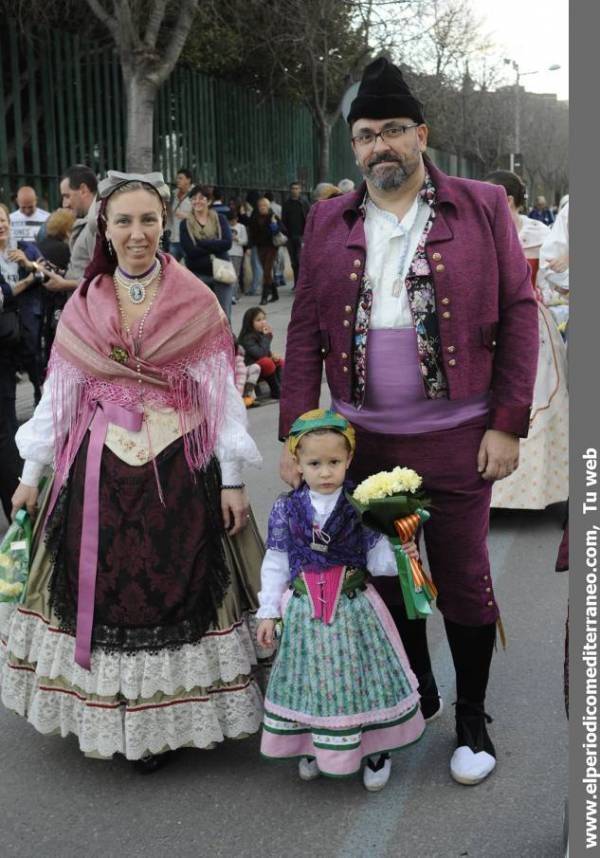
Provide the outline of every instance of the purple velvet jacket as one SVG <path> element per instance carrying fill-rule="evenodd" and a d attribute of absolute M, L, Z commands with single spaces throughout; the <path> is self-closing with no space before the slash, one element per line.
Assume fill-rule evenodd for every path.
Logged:
<path fill-rule="evenodd" d="M 538 357 L 538 326 L 536 302 L 530 280 L 530 271 L 511 218 L 504 188 L 487 183 L 447 176 L 426 159 L 426 166 L 437 192 L 436 217 L 426 243 L 426 253 L 433 277 L 443 365 L 452 401 L 487 392 L 491 393 L 489 427 L 526 437 Z M 356 307 L 366 259 L 366 240 L 360 208 L 365 192 L 364 183 L 357 191 L 313 205 L 306 226 L 299 279 L 289 327 L 280 408 L 280 436 L 284 438 L 298 415 L 319 405 L 323 361 L 332 397 L 346 401 L 352 400 L 352 356 Z"/>

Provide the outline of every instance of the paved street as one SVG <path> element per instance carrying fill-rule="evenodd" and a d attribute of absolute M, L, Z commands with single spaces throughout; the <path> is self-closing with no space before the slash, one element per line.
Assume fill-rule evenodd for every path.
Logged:
<path fill-rule="evenodd" d="M 463 787 L 451 782 L 447 765 L 453 746 L 453 689 L 451 662 L 439 616 L 430 622 L 430 639 L 435 671 L 447 708 L 442 717 L 430 726 L 420 743 L 394 755 L 391 781 L 381 794 L 366 794 L 358 776 L 350 781 L 319 780 L 308 784 L 298 780 L 294 762 L 268 763 L 259 758 L 257 739 L 228 743 L 211 752 L 182 751 L 164 771 L 142 778 L 122 758 L 106 763 L 86 759 L 79 753 L 75 738 L 41 737 L 22 720 L 0 708 L 0 784 L 0 858 L 117 858 L 188 858 L 309 856 L 335 858 L 560 858 L 563 804 L 566 791 L 567 732 L 562 693 L 562 665 L 568 577 L 553 572 L 564 510 L 555 508 L 542 512 L 495 512 L 490 542 L 497 597 L 502 608 L 508 646 L 494 655 L 487 709 L 495 719 L 490 731 L 498 752 L 498 770 L 480 787 Z M 276 473 L 280 447 L 276 439 L 277 405 L 271 401 L 249 412 L 251 429 L 265 459 L 262 471 L 247 474 L 254 511 L 263 530 L 272 501 L 283 488 Z M 275 330 L 274 350 L 282 352 L 291 302 L 288 289 L 282 289 L 282 298 L 267 314 Z M 245 296 L 235 308 L 234 329 L 238 332 L 241 316 L 254 299 Z M 30 404 L 27 384 L 20 387 L 19 413 L 24 418 Z"/>

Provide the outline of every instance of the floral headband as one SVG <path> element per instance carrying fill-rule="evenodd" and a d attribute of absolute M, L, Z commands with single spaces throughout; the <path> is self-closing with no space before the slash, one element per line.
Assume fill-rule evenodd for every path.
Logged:
<path fill-rule="evenodd" d="M 346 438 L 353 453 L 356 445 L 355 431 L 347 419 L 332 410 L 315 409 L 304 413 L 293 422 L 287 441 L 288 447 L 291 453 L 295 454 L 301 438 L 308 433 L 318 430 L 329 430 L 337 432 Z"/>

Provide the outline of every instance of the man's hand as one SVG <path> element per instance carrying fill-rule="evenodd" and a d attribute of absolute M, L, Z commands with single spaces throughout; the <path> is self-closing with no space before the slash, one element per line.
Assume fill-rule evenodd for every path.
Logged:
<path fill-rule="evenodd" d="M 239 489 L 221 489 L 221 507 L 225 528 L 229 536 L 235 535 L 247 524 L 249 517 L 249 503 L 245 488 Z"/>
<path fill-rule="evenodd" d="M 477 459 L 477 468 L 483 479 L 491 481 L 495 481 L 506 477 L 515 471 L 519 463 L 519 439 L 516 435 L 497 430 L 489 429 L 484 434 L 480 446 Z"/>
<path fill-rule="evenodd" d="M 280 459 L 280 476 L 283 482 L 289 485 L 293 488 L 298 488 L 301 483 L 301 476 L 296 461 L 290 452 L 286 444 L 284 444 Z"/>

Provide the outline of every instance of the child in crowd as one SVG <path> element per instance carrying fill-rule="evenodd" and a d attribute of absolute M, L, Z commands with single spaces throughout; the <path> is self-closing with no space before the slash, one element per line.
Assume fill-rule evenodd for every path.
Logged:
<path fill-rule="evenodd" d="M 257 398 L 257 385 L 261 371 L 260 366 L 254 363 L 246 365 L 244 350 L 236 340 L 235 361 L 235 385 L 242 397 L 246 408 L 249 408 L 258 405 Z"/>
<path fill-rule="evenodd" d="M 280 391 L 281 374 L 284 363 L 283 358 L 271 351 L 273 332 L 267 321 L 265 312 L 259 307 L 253 307 L 248 309 L 244 315 L 238 342 L 245 352 L 245 360 L 247 365 L 258 364 L 261 371 L 260 378 L 266 380 L 269 386 L 272 398 L 279 399 Z"/>
<path fill-rule="evenodd" d="M 346 496 L 346 475 L 355 447 L 355 432 L 345 418 L 335 412 L 316 409 L 297 418 L 290 431 L 288 445 L 295 458 L 303 481 L 300 488 L 279 497 L 270 513 L 266 554 L 262 565 L 258 638 L 259 645 L 269 647 L 281 616 L 283 624 L 279 648 L 266 693 L 261 751 L 266 757 L 279 758 L 299 757 L 299 778 L 310 781 L 321 773 L 336 777 L 350 775 L 358 771 L 366 757 L 362 781 L 369 791 L 381 790 L 389 779 L 391 767 L 390 751 L 419 739 L 425 726 L 419 705 L 417 684 L 393 620 L 370 582 L 368 575 L 397 575 L 396 561 L 388 539 L 364 527 Z M 418 555 L 414 541 L 404 548 L 410 556 Z"/>

